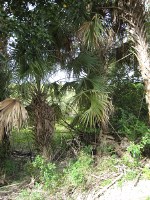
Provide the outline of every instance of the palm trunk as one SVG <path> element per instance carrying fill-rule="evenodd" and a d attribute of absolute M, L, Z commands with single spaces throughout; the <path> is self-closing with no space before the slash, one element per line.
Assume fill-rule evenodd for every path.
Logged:
<path fill-rule="evenodd" d="M 9 76 L 6 67 L 6 61 L 7 55 L 8 57 L 7 50 L 8 38 L 7 33 L 1 32 L 0 45 L 0 78 L 0 101 L 2 101 L 6 98 L 8 97 L 8 90 Z M 2 157 L 7 157 L 10 151 L 10 146 L 9 137 L 5 130 L 2 130 L 4 128 L 0 127 L 1 130 L 0 130 L 1 133 L 4 132 L 4 137 L 3 135 L 1 144 L 2 152 Z M 4 21 L 3 17 L 0 17 L 0 20 L 1 30 L 3 30 Z M 0 10 L 3 11 L 3 9 L 1 6 Z M 1 137 L 0 135 L 0 139 L 1 141 Z M 0 122 L 1 124 L 1 120 Z"/>
<path fill-rule="evenodd" d="M 1 158 L 7 158 L 9 156 L 10 152 L 10 143 L 8 134 L 5 132 L 4 135 L 1 146 L 2 146 L 2 153 Z"/>
<path fill-rule="evenodd" d="M 130 30 L 129 31 L 135 45 L 134 47 L 136 54 L 137 59 L 139 63 L 139 67 L 145 86 L 145 91 L 146 103 L 148 104 L 148 108 L 149 120 L 150 122 L 150 59 L 148 51 L 148 43 L 146 37 L 146 30 L 144 25 L 145 21 L 145 17 L 144 2 L 141 1 L 143 0 L 130 0 L 130 4 L 128 4 L 130 11 L 128 10 L 126 10 L 126 15 L 128 12 L 128 21 L 130 26 L 129 28 Z"/>
<path fill-rule="evenodd" d="M 34 96 L 33 97 L 32 104 L 33 118 L 35 129 L 35 137 L 36 145 L 38 148 L 43 157 L 50 160 L 51 158 L 51 142 L 54 131 L 55 120 L 55 116 L 53 108 L 50 107 L 46 102 L 45 94 L 41 93 L 38 91 L 36 91 Z"/>

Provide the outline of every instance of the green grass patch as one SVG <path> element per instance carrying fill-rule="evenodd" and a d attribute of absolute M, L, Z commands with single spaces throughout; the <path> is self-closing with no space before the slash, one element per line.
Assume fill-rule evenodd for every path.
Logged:
<path fill-rule="evenodd" d="M 99 184 L 102 186 L 103 186 L 103 187 L 108 185 L 111 184 L 112 180 L 113 179 L 108 179 L 103 181 Z"/>
<path fill-rule="evenodd" d="M 132 171 L 128 171 L 125 176 L 124 179 L 127 180 L 134 180 L 138 174 L 136 170 L 135 171 L 131 170 Z"/>
<path fill-rule="evenodd" d="M 146 179 L 150 180 L 150 171 L 149 167 L 144 167 L 143 170 L 142 176 L 145 180 Z"/>
<path fill-rule="evenodd" d="M 24 190 L 22 190 L 18 197 L 17 196 L 16 200 L 45 200 L 45 196 L 44 198 L 43 193 L 45 191 L 39 191 L 37 190 L 33 191 L 35 190 L 30 191 L 26 189 Z"/>

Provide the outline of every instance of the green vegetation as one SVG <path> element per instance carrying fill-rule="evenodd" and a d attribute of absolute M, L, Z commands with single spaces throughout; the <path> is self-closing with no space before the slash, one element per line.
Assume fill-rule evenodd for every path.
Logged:
<path fill-rule="evenodd" d="M 144 179 L 146 179 L 150 180 L 150 170 L 149 166 L 145 166 L 143 169 L 143 174 L 142 174 Z"/>
<path fill-rule="evenodd" d="M 148 197 L 144 200 L 150 200 L 150 197 Z"/>
<path fill-rule="evenodd" d="M 65 172 L 68 178 L 69 182 L 72 182 L 70 183 L 76 186 L 78 186 L 82 184 L 84 185 L 86 181 L 86 177 L 88 174 L 90 170 L 91 167 L 92 169 L 92 164 L 93 160 L 92 160 L 91 156 L 87 155 L 83 152 L 80 152 L 79 156 L 78 156 L 77 160 L 69 164 L 67 171 Z"/>
<path fill-rule="evenodd" d="M 15 150 L 21 151 L 23 149 L 25 151 L 30 152 L 28 151 L 33 151 L 34 147 L 34 142 L 32 129 L 30 127 L 28 128 L 24 128 L 19 131 L 18 130 L 14 130 L 12 131 L 12 135 L 10 137 L 11 148 Z"/>
<path fill-rule="evenodd" d="M 43 200 L 46 198 L 42 195 L 44 194 L 39 190 L 38 192 L 38 187 L 36 191 L 31 193 L 31 192 L 26 190 L 22 190 L 18 197 L 17 196 L 16 200 L 30 200 L 28 199 L 33 200 Z"/>
<path fill-rule="evenodd" d="M 75 191 L 83 193 L 97 187 L 103 188 L 112 183 L 121 173 L 120 185 L 125 181 L 136 179 L 138 175 L 144 179 L 150 179 L 149 163 L 150 145 L 150 131 L 149 127 L 150 117 L 150 77 L 149 73 L 150 59 L 149 53 L 150 33 L 150 6 L 140 0 L 105 0 L 101 1 L 85 0 L 26 0 L 22 1 L 8 0 L 1 0 L 0 11 L 0 190 L 14 186 L 14 190 L 19 194 L 18 199 L 46 199 L 47 195 L 51 199 L 71 199 Z M 60 80 L 55 81 L 55 75 L 59 71 Z M 13 195 L 11 188 L 7 194 Z M 63 71 L 67 78 L 61 77 Z M 2 195 L 6 196 L 7 191 L 3 191 Z M 21 185 L 15 187 L 16 182 Z"/>

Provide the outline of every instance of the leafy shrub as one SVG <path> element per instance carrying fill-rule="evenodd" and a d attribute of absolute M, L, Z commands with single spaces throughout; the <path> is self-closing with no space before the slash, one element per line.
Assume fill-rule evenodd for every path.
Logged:
<path fill-rule="evenodd" d="M 10 157 L 8 158 L 7 158 L 2 162 L 0 167 L 0 171 L 2 171 L 8 176 L 12 176 L 12 178 L 20 179 L 20 178 L 25 175 L 22 173 L 23 167 L 26 161 L 21 159 L 14 159 Z"/>
<path fill-rule="evenodd" d="M 134 141 L 138 138 L 143 136 L 147 131 L 148 133 L 148 126 L 142 121 L 138 119 L 135 115 L 124 110 L 120 108 L 116 113 L 113 120 L 113 125 L 115 129 L 118 133 L 120 135 L 123 137 L 127 137 L 129 140 Z"/>
<path fill-rule="evenodd" d="M 52 159 L 55 160 L 55 159 L 58 160 L 66 157 L 69 146 L 68 145 L 68 141 L 71 140 L 72 140 L 73 136 L 63 125 L 57 124 L 56 127 L 55 133 L 53 137 L 51 142 L 52 154 Z"/>
<path fill-rule="evenodd" d="M 141 148 L 140 144 L 136 144 L 133 142 L 131 142 L 129 147 L 127 149 L 128 152 L 130 152 L 133 158 L 138 159 L 141 157 Z"/>
<path fill-rule="evenodd" d="M 37 156 L 35 159 L 34 163 L 33 161 L 33 166 L 35 169 L 34 177 L 35 176 L 39 173 L 39 179 L 43 184 L 46 188 L 53 189 L 55 189 L 56 188 L 60 178 L 59 175 L 58 170 L 57 172 L 56 165 L 54 163 L 48 162 L 43 158 L 41 156 Z"/>
<path fill-rule="evenodd" d="M 129 154 L 131 153 L 126 152 L 123 156 L 121 160 L 124 165 L 132 169 L 136 167 L 138 163 L 136 162 L 134 158 L 131 158 L 133 157 Z"/>
<path fill-rule="evenodd" d="M 43 195 L 43 193 L 41 193 L 36 190 L 37 191 L 31 191 L 33 192 L 26 190 L 22 190 L 18 197 L 17 196 L 16 200 L 30 200 L 28 199 L 33 200 L 44 200 L 45 198 Z"/>
<path fill-rule="evenodd" d="M 113 179 L 105 179 L 107 180 L 103 180 L 101 183 L 101 187 L 102 185 L 103 187 L 107 185 L 111 184 L 112 180 Z"/>
<path fill-rule="evenodd" d="M 75 161 L 71 163 L 70 164 L 67 170 L 66 171 L 68 178 L 71 183 L 76 186 L 84 184 L 86 181 L 86 175 L 88 171 L 89 171 L 92 164 L 93 160 L 90 155 L 89 155 L 86 153 L 82 151 L 79 155 L 78 159 Z"/>
<path fill-rule="evenodd" d="M 146 147 L 150 147 L 150 136 L 149 132 L 145 134 L 137 144 L 136 144 L 133 142 L 130 143 L 130 145 L 127 150 L 129 151 L 127 152 L 130 152 L 133 157 L 133 158 L 138 159 L 141 157 L 142 153 L 145 149 Z"/>
<path fill-rule="evenodd" d="M 6 174 L 11 175 L 17 172 L 18 168 L 18 167 L 15 162 L 14 160 L 10 159 L 6 159 L 4 162 L 5 172 Z"/>
<path fill-rule="evenodd" d="M 142 152 L 146 152 L 148 155 L 150 152 L 150 130 L 148 130 L 148 131 L 142 138 L 140 144 L 141 142 L 141 146 Z"/>
<path fill-rule="evenodd" d="M 116 85 L 116 80 L 114 83 L 115 87 L 114 89 L 113 100 L 114 98 L 113 104 L 115 107 L 116 108 L 120 108 L 123 110 L 127 113 L 129 113 L 135 116 L 139 116 L 141 118 L 139 119 L 145 120 L 147 117 L 148 109 L 147 111 L 147 106 L 145 100 L 144 98 L 143 100 L 144 91 L 144 87 L 143 83 L 135 82 L 135 80 L 132 80 L 132 82 L 130 78 L 130 81 L 124 77 L 122 77 Z M 115 75 L 116 77 L 116 73 L 117 73 L 116 71 Z M 120 118 L 119 116 L 118 120 Z M 118 67 L 117 70 L 118 72 Z M 118 80 L 118 75 L 117 78 Z"/>
<path fill-rule="evenodd" d="M 137 171 L 130 170 L 132 171 L 128 171 L 125 176 L 125 178 L 124 176 L 125 180 L 131 180 L 135 179 L 137 175 Z"/>

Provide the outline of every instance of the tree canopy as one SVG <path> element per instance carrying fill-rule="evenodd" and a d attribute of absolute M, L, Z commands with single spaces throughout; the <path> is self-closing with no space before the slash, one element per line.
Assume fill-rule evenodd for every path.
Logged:
<path fill-rule="evenodd" d="M 149 35 L 150 31 L 149 26 L 149 5 L 144 1 L 103 0 L 99 1 L 95 0 L 73 0 L 36 0 L 26 1 L 2 1 L 0 8 L 0 33 L 1 37 L 0 50 L 0 65 L 1 63 L 0 76 L 4 79 L 1 83 L 0 99 L 3 99 L 5 91 L 9 90 L 10 82 L 19 84 L 26 87 L 28 95 L 24 95 L 25 88 L 19 91 L 22 97 L 28 98 L 28 105 L 37 118 L 34 124 L 38 133 L 38 127 L 45 126 L 44 135 L 50 129 L 54 131 L 54 122 L 57 117 L 55 116 L 52 120 L 51 124 L 46 125 L 46 115 L 43 114 L 38 124 L 37 120 L 39 116 L 38 112 L 38 108 L 42 109 L 46 114 L 46 109 L 52 110 L 49 113 L 53 113 L 55 108 L 60 104 L 60 99 L 65 92 L 70 90 L 74 92 L 73 99 L 69 105 L 77 107 L 75 117 L 72 122 L 72 126 L 80 122 L 83 124 L 79 129 L 95 128 L 99 125 L 105 133 L 108 126 L 110 116 L 113 112 L 121 114 L 120 109 L 131 113 L 139 118 L 139 111 L 142 115 L 141 120 L 147 120 L 147 111 L 144 98 L 144 85 L 145 87 L 145 94 L 149 112 L 150 112 L 150 95 L 149 68 L 150 64 L 149 49 Z M 65 70 L 68 77 L 73 76 L 74 80 L 68 82 L 63 85 L 57 82 L 53 84 L 50 83 L 50 76 L 59 69 Z M 56 99 L 55 106 L 53 101 L 49 102 L 49 109 L 47 103 L 52 91 Z M 8 82 L 5 77 L 10 77 Z M 46 126 L 51 127 L 46 130 Z M 134 107 L 133 100 L 136 104 Z"/>

